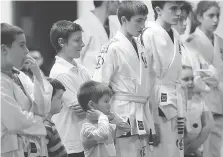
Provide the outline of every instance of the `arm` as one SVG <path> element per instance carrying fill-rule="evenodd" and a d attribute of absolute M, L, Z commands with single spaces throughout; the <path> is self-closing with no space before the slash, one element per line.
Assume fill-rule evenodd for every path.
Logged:
<path fill-rule="evenodd" d="M 28 96 L 29 97 L 32 99 L 33 103 L 32 108 L 31 106 L 31 111 L 38 115 L 42 116 L 49 112 L 51 104 L 52 90 L 53 90 L 51 85 L 50 84 L 45 78 L 44 76 L 41 76 L 41 82 L 40 79 L 35 76 L 34 77 L 34 82 L 30 81 L 32 80 L 22 72 L 20 70 L 19 78 L 21 81 L 25 89 Z"/>
<path fill-rule="evenodd" d="M 111 124 L 115 124 L 117 129 L 118 129 L 124 133 L 131 131 L 130 130 L 130 125 L 119 115 L 115 113 L 110 113 L 111 118 L 112 117 L 110 121 Z"/>
<path fill-rule="evenodd" d="M 108 140 L 109 132 L 109 127 L 110 129 L 109 124 L 108 117 L 106 115 L 102 114 L 99 117 L 98 122 L 98 126 L 97 128 L 88 123 L 84 124 L 82 129 L 83 129 L 82 133 L 84 137 L 91 141 L 96 141 L 97 143 L 102 142 Z"/>
<path fill-rule="evenodd" d="M 209 135 L 211 131 L 211 129 L 213 125 L 213 119 L 211 114 L 210 111 L 206 111 L 204 112 L 203 113 L 201 119 L 202 125 L 202 129 L 198 137 L 194 140 L 190 142 L 189 147 L 189 152 L 195 152 L 200 146 L 201 145 L 205 142 Z"/>
<path fill-rule="evenodd" d="M 6 82 L 2 80 L 1 81 L 1 114 L 2 122 L 8 130 L 8 131 L 13 132 L 19 132 L 32 126 L 32 125 L 37 122 L 34 120 L 33 113 L 25 111 L 23 111 L 19 103 L 15 100 L 12 87 Z"/>

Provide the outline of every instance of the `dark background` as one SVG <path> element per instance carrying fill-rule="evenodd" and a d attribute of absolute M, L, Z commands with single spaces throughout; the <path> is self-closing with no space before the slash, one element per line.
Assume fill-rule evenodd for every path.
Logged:
<path fill-rule="evenodd" d="M 13 23 L 23 29 L 26 35 L 27 41 L 27 47 L 31 50 L 39 50 L 44 59 L 44 62 L 41 68 L 44 74 L 48 76 L 51 68 L 54 62 L 55 52 L 52 46 L 51 46 L 49 34 L 50 34 L 50 30 L 53 24 L 54 23 L 60 20 L 65 20 L 74 21 L 77 17 L 77 1 L 13 1 Z"/>

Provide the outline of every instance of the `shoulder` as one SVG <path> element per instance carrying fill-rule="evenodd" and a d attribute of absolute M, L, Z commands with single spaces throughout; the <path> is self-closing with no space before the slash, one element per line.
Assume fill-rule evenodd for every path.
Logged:
<path fill-rule="evenodd" d="M 66 75 L 64 74 L 68 73 L 69 69 L 66 67 L 58 63 L 55 63 L 52 68 L 51 68 L 49 77 L 55 78 L 59 76 L 60 75 Z"/>
<path fill-rule="evenodd" d="M 118 39 L 114 38 L 111 39 L 101 47 L 100 53 L 105 54 L 109 52 L 110 50 L 114 50 L 118 45 L 117 46 L 118 42 Z"/>
<path fill-rule="evenodd" d="M 191 36 L 190 34 L 186 40 L 187 43 L 191 43 L 192 42 L 196 39 L 196 35 L 195 34 L 191 34 Z"/>

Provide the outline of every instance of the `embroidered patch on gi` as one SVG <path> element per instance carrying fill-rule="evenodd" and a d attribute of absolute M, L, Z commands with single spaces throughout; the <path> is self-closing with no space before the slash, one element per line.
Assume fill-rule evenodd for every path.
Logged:
<path fill-rule="evenodd" d="M 144 130 L 144 128 L 143 121 L 137 121 L 139 130 Z"/>
<path fill-rule="evenodd" d="M 141 53 L 141 58 L 145 66 L 146 69 L 148 67 L 146 57 L 144 56 L 144 52 Z"/>
<path fill-rule="evenodd" d="M 161 93 L 161 102 L 167 102 L 167 93 Z"/>
<path fill-rule="evenodd" d="M 97 57 L 97 61 L 96 68 L 97 69 L 101 68 L 104 63 L 104 58 L 106 55 L 109 47 L 111 43 L 115 42 L 116 41 L 118 40 L 114 38 L 110 40 L 109 39 L 108 43 L 107 43 L 103 46 L 102 47 L 100 51 L 100 55 Z"/>
<path fill-rule="evenodd" d="M 97 60 L 96 69 L 102 68 L 101 67 L 104 63 L 104 58 L 100 56 L 98 56 Z"/>

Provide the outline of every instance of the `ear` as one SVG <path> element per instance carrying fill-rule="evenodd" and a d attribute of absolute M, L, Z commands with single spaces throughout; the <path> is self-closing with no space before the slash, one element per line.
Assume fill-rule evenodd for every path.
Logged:
<path fill-rule="evenodd" d="M 2 44 L 1 47 L 1 55 L 5 55 L 3 56 L 7 55 L 8 51 L 8 49 L 6 45 Z"/>
<path fill-rule="evenodd" d="M 196 15 L 197 20 L 200 24 L 202 20 L 202 16 L 200 15 Z"/>
<path fill-rule="evenodd" d="M 127 20 L 125 16 L 122 16 L 121 18 L 121 22 L 122 24 L 127 22 Z"/>
<path fill-rule="evenodd" d="M 91 99 L 88 103 L 89 110 L 90 109 L 96 109 L 96 105 L 95 104 Z"/>
<path fill-rule="evenodd" d="M 161 16 L 162 10 L 161 8 L 157 6 L 155 9 L 156 12 L 158 16 Z"/>
<path fill-rule="evenodd" d="M 58 41 L 59 46 L 62 48 L 63 47 L 65 43 L 63 38 L 59 38 Z"/>

